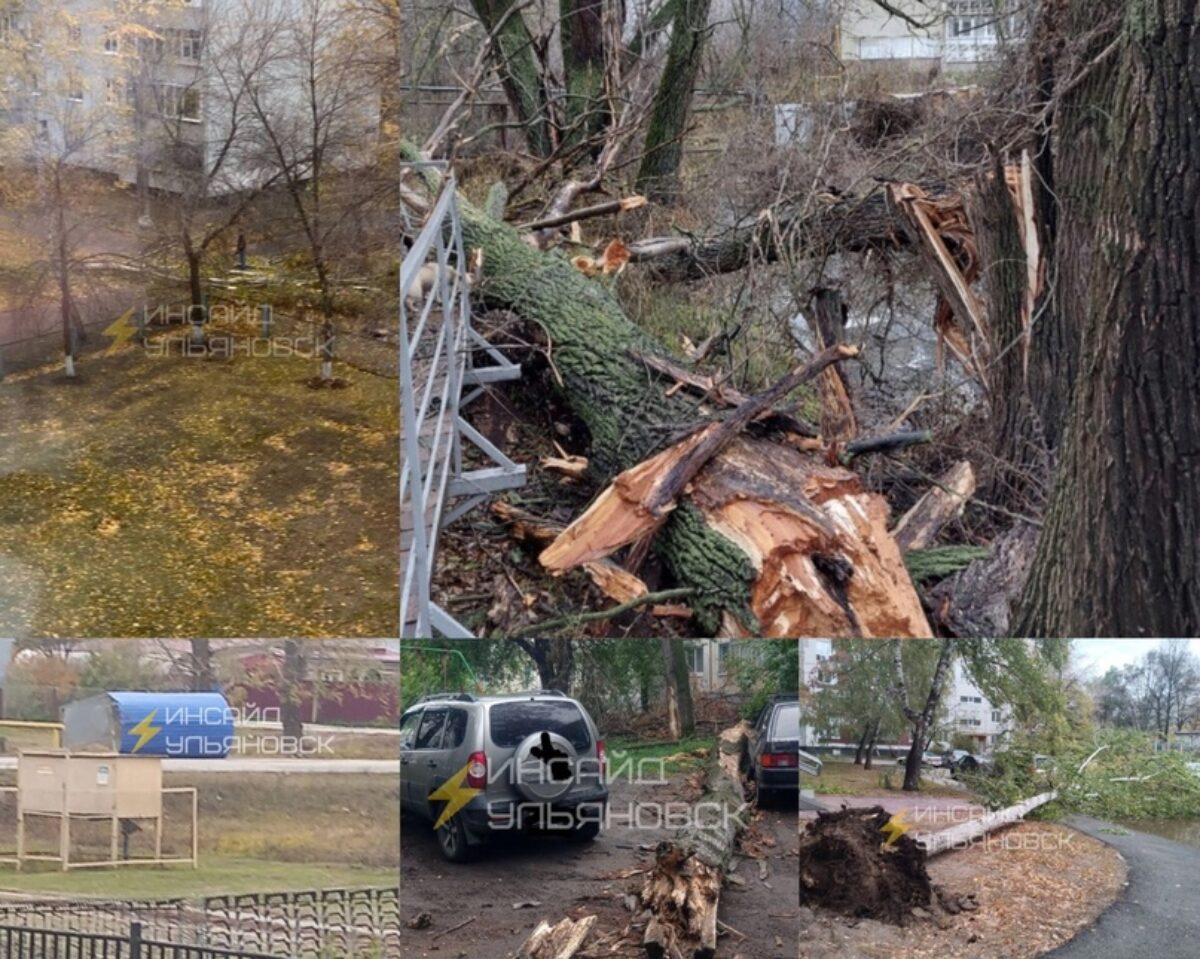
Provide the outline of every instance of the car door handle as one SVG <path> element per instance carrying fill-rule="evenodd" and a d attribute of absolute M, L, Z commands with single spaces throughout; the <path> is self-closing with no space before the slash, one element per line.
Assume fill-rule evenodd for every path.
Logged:
<path fill-rule="evenodd" d="M 427 766 L 431 768 L 436 768 L 438 765 L 438 761 L 434 759 L 429 759 L 426 763 Z"/>
<path fill-rule="evenodd" d="M 406 757 L 402 757 L 400 761 L 401 765 L 405 765 L 409 764 L 409 759 Z"/>

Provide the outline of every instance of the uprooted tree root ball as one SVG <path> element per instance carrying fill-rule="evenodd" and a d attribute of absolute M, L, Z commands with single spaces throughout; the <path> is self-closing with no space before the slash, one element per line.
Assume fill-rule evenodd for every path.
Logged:
<path fill-rule="evenodd" d="M 820 906 L 845 915 L 903 924 L 911 919 L 915 908 L 928 908 L 933 900 L 934 891 L 926 867 L 926 854 L 911 837 L 904 835 L 889 843 L 889 834 L 885 829 L 891 817 L 882 807 L 846 808 L 836 812 L 818 814 L 818 818 L 808 824 L 799 842 L 800 904 Z"/>

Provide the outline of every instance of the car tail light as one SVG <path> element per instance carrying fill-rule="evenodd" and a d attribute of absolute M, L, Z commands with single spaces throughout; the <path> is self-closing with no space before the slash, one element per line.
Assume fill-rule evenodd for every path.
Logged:
<path fill-rule="evenodd" d="M 597 756 L 599 765 L 601 782 L 604 782 L 607 778 L 606 753 L 606 748 L 604 740 L 597 740 Z"/>
<path fill-rule="evenodd" d="M 787 767 L 794 767 L 798 766 L 798 756 L 790 753 L 764 753 L 761 758 L 761 762 L 764 767 L 776 768 Z"/>
<path fill-rule="evenodd" d="M 470 754 L 468 762 L 466 784 L 469 788 L 484 789 L 487 785 L 487 758 L 485 753 L 481 751 Z"/>

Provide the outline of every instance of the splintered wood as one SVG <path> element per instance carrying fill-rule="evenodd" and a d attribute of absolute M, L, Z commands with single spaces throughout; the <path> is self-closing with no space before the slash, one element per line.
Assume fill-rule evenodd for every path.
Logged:
<path fill-rule="evenodd" d="M 850 470 L 824 465 L 796 450 L 739 436 L 701 470 L 681 497 L 699 510 L 707 524 L 740 547 L 757 572 L 751 588 L 751 609 L 767 638 L 803 635 L 887 637 L 929 636 L 930 629 L 896 542 L 888 531 L 888 507 L 883 497 L 864 491 L 860 478 Z M 661 479 L 715 427 L 710 426 L 622 474 L 540 556 L 543 566 L 556 573 L 599 560 L 657 528 L 667 513 L 655 515 L 646 505 Z"/>
<path fill-rule="evenodd" d="M 932 200 L 920 187 L 910 183 L 893 183 L 888 188 L 889 200 L 898 211 L 910 240 L 921 252 L 939 292 L 935 321 L 940 347 L 946 346 L 973 378 L 986 388 L 989 339 L 984 306 L 971 287 L 979 275 L 978 255 L 973 231 L 960 195 Z"/>
<path fill-rule="evenodd" d="M 975 490 L 976 481 L 974 472 L 969 461 L 960 461 L 936 481 L 934 486 L 910 509 L 895 527 L 893 534 L 900 549 L 904 553 L 929 547 L 943 527 L 962 512 Z"/>
<path fill-rule="evenodd" d="M 690 956 L 694 959 L 712 959 L 717 950 L 719 893 L 739 833 L 744 825 L 745 797 L 740 774 L 741 757 L 746 747 L 749 725 L 743 721 L 721 732 L 717 749 L 707 759 L 704 789 L 694 822 L 680 830 L 673 841 L 659 844 L 654 868 L 644 883 L 639 899 L 650 914 L 642 944 L 649 959 Z"/>
<path fill-rule="evenodd" d="M 597 919 L 596 915 L 590 915 L 577 920 L 565 918 L 552 927 L 549 922 L 542 920 L 518 953 L 518 959 L 572 959 L 583 945 Z"/>

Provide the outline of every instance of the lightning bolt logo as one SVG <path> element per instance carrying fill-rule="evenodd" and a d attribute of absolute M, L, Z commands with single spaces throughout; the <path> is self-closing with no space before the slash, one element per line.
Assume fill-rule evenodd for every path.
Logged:
<path fill-rule="evenodd" d="M 884 844 L 885 846 L 890 847 L 902 836 L 912 829 L 911 825 L 906 820 L 906 813 L 902 810 L 892 816 L 886 824 L 881 829 L 888 837 Z"/>
<path fill-rule="evenodd" d="M 113 342 L 107 352 L 111 353 L 123 346 L 138 332 L 136 325 L 131 322 L 135 309 L 131 308 L 119 317 L 103 331 L 103 335 L 112 338 Z"/>
<path fill-rule="evenodd" d="M 465 806 L 482 790 L 472 787 L 464 787 L 462 784 L 468 773 L 468 766 L 464 767 L 429 796 L 429 800 L 446 800 L 446 805 L 434 826 L 435 830 L 440 828 Z"/>
<path fill-rule="evenodd" d="M 157 735 L 164 727 L 151 725 L 158 711 L 157 707 L 148 714 L 138 723 L 130 729 L 130 733 L 140 736 L 137 742 L 131 752 L 136 753 Z"/>

